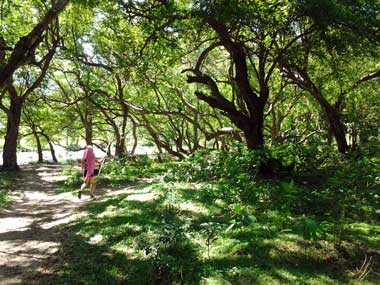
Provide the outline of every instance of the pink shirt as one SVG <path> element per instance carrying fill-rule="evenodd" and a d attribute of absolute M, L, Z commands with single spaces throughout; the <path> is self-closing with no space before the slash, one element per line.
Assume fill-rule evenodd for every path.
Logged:
<path fill-rule="evenodd" d="M 94 152 L 92 148 L 86 148 L 83 155 L 82 160 L 85 160 L 86 164 L 87 173 L 86 174 L 86 178 L 91 177 L 94 173 L 96 158 Z"/>

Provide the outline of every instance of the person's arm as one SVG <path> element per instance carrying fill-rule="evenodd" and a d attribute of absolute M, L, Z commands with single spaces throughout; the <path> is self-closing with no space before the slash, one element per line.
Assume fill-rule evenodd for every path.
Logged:
<path fill-rule="evenodd" d="M 81 159 L 81 172 L 84 172 L 85 162 L 84 164 L 84 159 Z"/>
<path fill-rule="evenodd" d="M 104 157 L 101 159 L 96 158 L 96 162 L 100 164 L 101 164 L 105 161 L 105 157 Z"/>
<path fill-rule="evenodd" d="M 85 166 L 85 162 L 87 155 L 87 150 L 85 150 L 82 157 L 81 162 L 81 172 L 84 172 Z"/>

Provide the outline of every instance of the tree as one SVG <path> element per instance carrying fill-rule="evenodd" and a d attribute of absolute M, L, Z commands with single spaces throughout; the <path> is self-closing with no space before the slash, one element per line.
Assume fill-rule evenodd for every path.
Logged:
<path fill-rule="evenodd" d="M 35 92 L 34 96 L 29 96 L 26 103 L 23 107 L 24 129 L 30 129 L 30 133 L 25 133 L 21 136 L 25 138 L 30 135 L 34 137 L 37 149 L 38 155 L 38 162 L 41 163 L 43 162 L 43 149 L 47 144 L 50 149 L 51 157 L 54 162 L 59 162 L 55 154 L 55 148 L 54 150 L 53 140 L 59 141 L 60 138 L 62 138 L 62 134 L 56 132 L 57 128 L 58 130 L 62 129 L 61 121 L 59 119 L 60 115 L 55 109 L 53 113 L 52 108 L 48 105 L 43 102 L 44 96 L 38 92 Z"/>
<path fill-rule="evenodd" d="M 0 88 L 4 88 L 7 84 L 6 82 L 11 79 L 16 70 L 22 66 L 32 62 L 37 63 L 35 62 L 36 50 L 44 39 L 45 38 L 44 33 L 46 34 L 51 25 L 57 18 L 59 14 L 69 2 L 69 0 L 59 0 L 54 2 L 51 8 L 47 11 L 45 15 L 40 21 L 27 35 L 20 38 L 13 48 L 8 46 L 4 38 L 1 38 L 0 51 L 2 63 L 0 67 Z M 5 57 L 6 51 L 11 53 L 7 58 Z M 47 58 L 38 63 L 40 66 Z M 5 9 L 4 5 L 1 9 Z"/>
<path fill-rule="evenodd" d="M 21 118 L 22 108 L 27 96 L 39 87 L 45 76 L 54 54 L 61 41 L 59 33 L 59 25 L 57 19 L 58 15 L 64 8 L 68 4 L 68 0 L 61 0 L 54 3 L 37 25 L 25 36 L 21 36 L 12 49 L 7 43 L 7 39 L 1 38 L 0 53 L 0 87 L 3 91 L 0 104 L 0 108 L 7 114 L 7 128 L 3 153 L 3 169 L 14 170 L 18 169 L 16 152 L 18 135 Z M 8 108 L 3 102 L 5 93 L 8 93 L 10 103 Z M 15 86 L 15 81 L 24 83 L 22 87 Z M 37 53 L 41 59 L 37 61 Z M 17 70 L 19 72 L 16 74 L 17 80 L 14 77 Z M 10 19 L 6 18 L 4 24 Z M 14 35 L 7 34 L 12 38 Z M 43 41 L 44 45 L 40 46 Z"/>
<path fill-rule="evenodd" d="M 329 125 L 329 131 L 335 138 L 339 152 L 346 153 L 349 148 L 346 136 L 346 128 L 342 114 L 346 95 L 362 83 L 380 76 L 380 71 L 369 74 L 359 74 L 358 79 L 352 78 L 350 83 L 343 85 L 338 82 L 345 82 L 340 78 L 342 73 L 337 73 L 337 68 L 340 69 L 348 63 L 341 60 L 348 57 L 357 59 L 367 53 L 362 45 L 369 42 L 362 34 L 367 27 L 366 35 L 374 33 L 369 25 L 362 25 L 366 18 L 373 19 L 379 9 L 378 5 L 368 6 L 375 9 L 366 9 L 364 3 L 353 3 L 349 5 L 343 1 L 308 1 L 295 1 L 296 7 L 294 21 L 284 35 L 289 37 L 301 32 L 303 36 L 291 46 L 287 53 L 282 53 L 280 63 L 283 73 L 295 84 L 310 94 L 319 104 Z M 332 76 L 334 82 L 333 86 L 341 88 L 333 90 L 327 87 L 331 81 Z M 335 93 L 335 96 L 327 96 L 323 93 Z M 338 61 L 343 64 L 339 68 Z M 328 11 L 323 13 L 320 11 Z M 367 1 L 372 4 L 372 1 Z"/>

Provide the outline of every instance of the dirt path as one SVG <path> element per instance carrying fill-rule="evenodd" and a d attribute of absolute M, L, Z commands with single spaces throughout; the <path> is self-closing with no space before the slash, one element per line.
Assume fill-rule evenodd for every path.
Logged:
<path fill-rule="evenodd" d="M 17 284 L 38 284 L 38 280 L 34 280 L 34 276 L 38 275 L 38 273 L 51 273 L 45 265 L 59 258 L 54 254 L 58 251 L 60 244 L 60 231 L 59 226 L 74 220 L 84 214 L 77 210 L 79 206 L 88 201 L 88 197 L 79 200 L 70 193 L 56 194 L 54 190 L 54 182 L 65 179 L 65 177 L 59 176 L 59 166 L 53 165 L 38 165 L 34 166 L 26 166 L 18 176 L 13 187 L 13 192 L 15 196 L 15 200 L 9 209 L 0 211 L 0 284 L 4 285 Z"/>

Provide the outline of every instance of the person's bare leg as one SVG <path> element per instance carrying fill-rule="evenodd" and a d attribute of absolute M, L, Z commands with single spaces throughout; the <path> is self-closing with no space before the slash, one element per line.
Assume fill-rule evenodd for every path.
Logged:
<path fill-rule="evenodd" d="M 90 184 L 91 182 L 90 195 L 92 199 L 94 197 L 95 185 L 95 177 L 91 177 Z"/>
<path fill-rule="evenodd" d="M 81 186 L 80 190 L 78 194 L 78 198 L 81 199 L 81 195 L 83 192 L 83 191 L 88 184 L 89 180 L 90 179 L 86 177 L 84 180 L 84 182 Z"/>
<path fill-rule="evenodd" d="M 80 191 L 83 192 L 83 191 L 88 184 L 89 183 L 85 182 L 81 185 Z"/>

